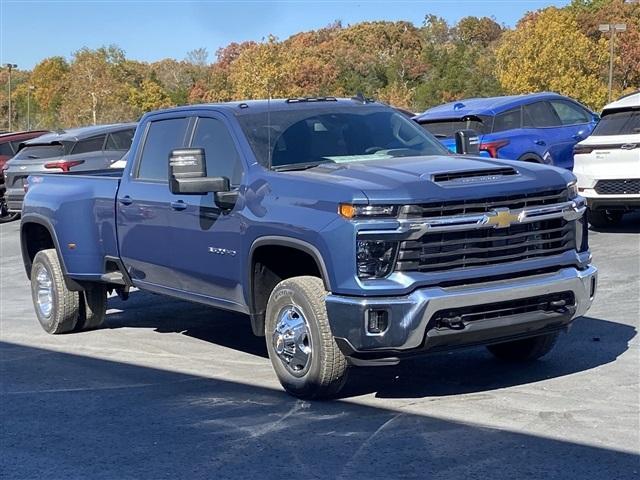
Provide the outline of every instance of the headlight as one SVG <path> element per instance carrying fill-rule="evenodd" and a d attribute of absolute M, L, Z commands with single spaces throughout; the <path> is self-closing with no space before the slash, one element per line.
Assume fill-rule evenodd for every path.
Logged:
<path fill-rule="evenodd" d="M 340 204 L 338 211 L 341 216 L 348 219 L 359 217 L 365 218 L 376 217 L 387 217 L 396 215 L 396 207 L 388 205 L 362 205 Z"/>
<path fill-rule="evenodd" d="M 567 184 L 568 198 L 570 200 L 578 196 L 578 193 L 577 180 L 573 180 L 573 181 Z"/>
<path fill-rule="evenodd" d="M 357 270 L 359 278 L 379 278 L 387 276 L 392 271 L 396 256 L 398 246 L 398 242 L 374 241 L 357 241 Z"/>

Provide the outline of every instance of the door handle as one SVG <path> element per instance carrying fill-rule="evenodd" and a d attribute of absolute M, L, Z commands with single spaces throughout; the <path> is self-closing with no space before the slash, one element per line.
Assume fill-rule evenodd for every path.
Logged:
<path fill-rule="evenodd" d="M 123 205 L 127 206 L 132 204 L 133 203 L 133 199 L 128 195 L 125 196 L 119 199 L 119 202 Z"/>
<path fill-rule="evenodd" d="M 183 201 L 182 200 L 178 200 L 178 201 L 171 202 L 170 205 L 172 209 L 179 211 L 183 210 L 187 208 L 187 204 Z"/>
<path fill-rule="evenodd" d="M 534 141 L 535 144 L 541 146 L 545 146 L 546 144 L 547 143 L 543 140 L 539 139 Z"/>

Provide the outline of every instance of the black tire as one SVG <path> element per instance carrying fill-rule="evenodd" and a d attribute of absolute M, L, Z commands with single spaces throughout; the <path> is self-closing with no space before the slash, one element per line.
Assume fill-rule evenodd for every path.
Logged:
<path fill-rule="evenodd" d="M 347 377 L 347 361 L 337 345 L 331 332 L 325 305 L 326 292 L 321 278 L 306 276 L 301 276 L 287 279 L 277 284 L 270 296 L 266 309 L 265 334 L 268 353 L 275 371 L 284 389 L 294 396 L 305 399 L 329 398 L 336 395 L 345 384 Z M 278 354 L 277 349 L 282 350 L 283 340 L 276 330 L 283 314 L 293 310 L 293 319 L 298 311 L 301 315 L 296 318 L 305 324 L 306 345 L 310 350 L 309 358 L 304 368 L 294 371 L 297 365 L 293 365 Z"/>
<path fill-rule="evenodd" d="M 103 323 L 106 315 L 107 301 L 107 291 L 105 286 L 101 285 L 94 285 L 85 289 L 80 295 L 80 307 L 78 320 L 74 331 L 90 330 L 100 327 Z"/>
<path fill-rule="evenodd" d="M 8 212 L 6 202 L 3 197 L 0 201 L 0 223 L 7 223 L 15 220 L 20 217 L 20 212 Z"/>
<path fill-rule="evenodd" d="M 547 334 L 520 340 L 496 344 L 487 346 L 488 350 L 496 357 L 502 360 L 517 362 L 524 362 L 536 360 L 544 356 L 552 350 L 559 336 L 559 332 L 556 332 Z"/>
<path fill-rule="evenodd" d="M 597 210 L 592 210 L 590 209 L 588 213 L 588 220 L 590 224 L 594 227 L 599 228 L 603 228 L 615 226 L 621 222 L 623 216 L 623 212 L 611 211 L 601 209 Z"/>
<path fill-rule="evenodd" d="M 37 253 L 33 261 L 31 273 L 31 285 L 32 297 L 37 317 L 43 329 L 49 334 L 58 334 L 72 331 L 76 325 L 80 308 L 80 300 L 78 292 L 70 291 L 66 286 L 57 253 L 55 249 L 47 249 Z M 43 301 L 42 305 L 38 302 L 40 297 Z"/>

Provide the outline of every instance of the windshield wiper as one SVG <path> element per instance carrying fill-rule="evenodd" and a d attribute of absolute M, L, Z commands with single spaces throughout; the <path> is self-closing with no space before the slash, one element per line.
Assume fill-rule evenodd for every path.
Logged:
<path fill-rule="evenodd" d="M 305 170 L 316 167 L 322 164 L 331 163 L 336 163 L 331 160 L 320 160 L 322 161 L 308 162 L 293 164 L 288 164 L 275 166 L 271 166 L 274 171 L 286 171 L 301 170 Z"/>

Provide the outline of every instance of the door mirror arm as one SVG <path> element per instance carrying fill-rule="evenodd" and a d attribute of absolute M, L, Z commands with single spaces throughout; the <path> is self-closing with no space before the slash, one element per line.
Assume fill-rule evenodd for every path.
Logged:
<path fill-rule="evenodd" d="M 225 210 L 230 210 L 234 208 L 237 202 L 239 195 L 238 189 L 234 190 L 226 191 L 224 192 L 220 191 L 214 193 L 214 199 L 216 204 L 220 209 Z"/>

